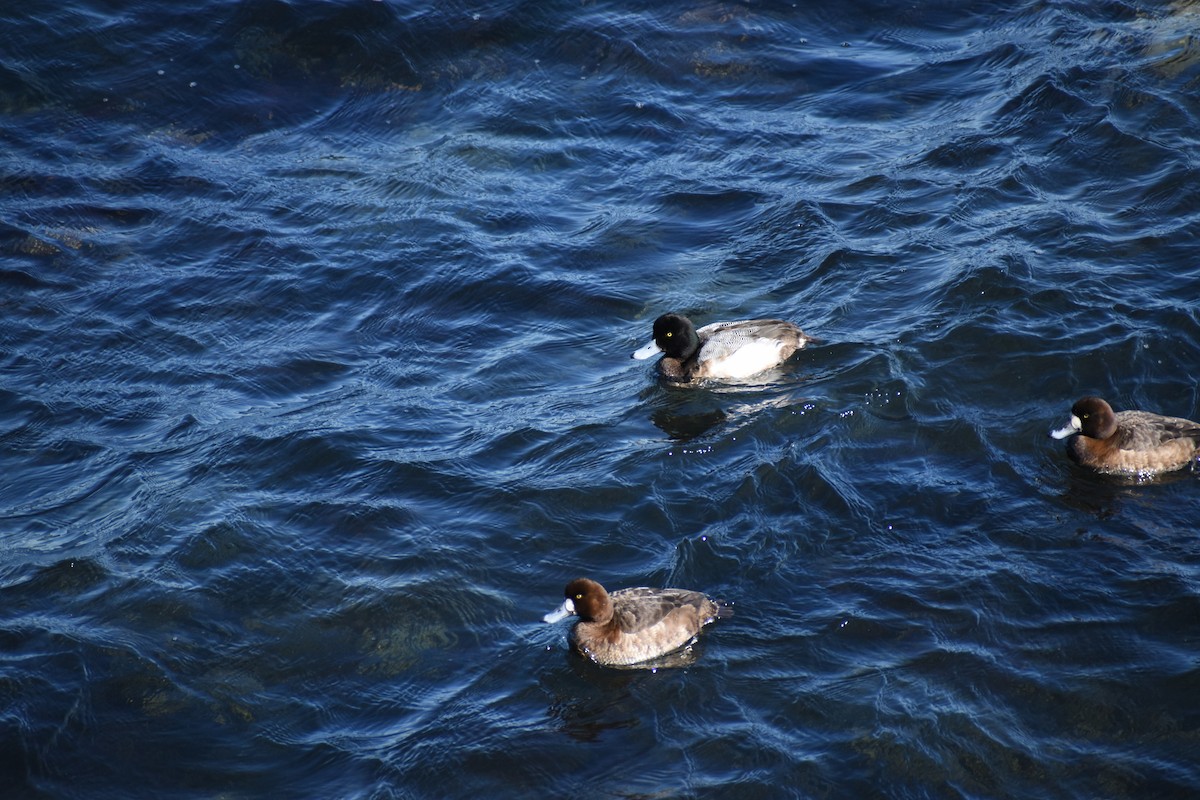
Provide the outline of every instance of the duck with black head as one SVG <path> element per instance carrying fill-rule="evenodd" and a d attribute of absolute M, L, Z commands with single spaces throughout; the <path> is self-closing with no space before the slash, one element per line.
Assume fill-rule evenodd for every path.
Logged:
<path fill-rule="evenodd" d="M 713 323 L 697 329 L 689 318 L 669 312 L 657 318 L 653 325 L 653 340 L 632 354 L 632 358 L 642 360 L 661 354 L 657 369 L 662 377 L 673 382 L 684 384 L 706 379 L 737 380 L 751 377 L 781 364 L 814 339 L 793 323 L 777 319 L 756 319 Z"/>
<path fill-rule="evenodd" d="M 1067 446 L 1068 454 L 1081 465 L 1105 474 L 1148 475 L 1180 469 L 1195 461 L 1200 454 L 1200 424 L 1189 420 L 1136 410 L 1114 411 L 1106 400 L 1090 395 L 1074 402 L 1068 424 L 1049 433 L 1055 439 L 1071 438 Z"/>
<path fill-rule="evenodd" d="M 699 592 L 683 589 L 638 587 L 609 592 L 599 583 L 586 577 L 569 582 L 564 591 L 564 601 L 558 609 L 544 617 L 545 623 L 555 623 L 573 614 L 579 618 L 572 631 L 571 640 L 575 651 L 599 664 L 610 666 L 629 666 L 651 661 L 685 646 L 697 636 L 703 627 L 716 619 L 731 616 L 732 610 Z"/>

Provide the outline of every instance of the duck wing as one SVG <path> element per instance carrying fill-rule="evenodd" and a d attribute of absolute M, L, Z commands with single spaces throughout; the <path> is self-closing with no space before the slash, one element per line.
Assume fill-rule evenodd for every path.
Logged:
<path fill-rule="evenodd" d="M 1189 439 L 1200 445 L 1200 424 L 1183 418 L 1167 417 L 1143 411 L 1123 411 L 1117 413 L 1119 436 L 1118 447 L 1127 450 L 1150 450 L 1163 444 L 1182 439 Z"/>
<path fill-rule="evenodd" d="M 707 620 L 716 615 L 715 604 L 702 593 L 683 589 L 659 589 L 643 587 L 618 590 L 611 595 L 614 606 L 614 615 L 623 633 L 632 634 L 652 628 L 673 615 L 682 614 L 690 618 Z"/>

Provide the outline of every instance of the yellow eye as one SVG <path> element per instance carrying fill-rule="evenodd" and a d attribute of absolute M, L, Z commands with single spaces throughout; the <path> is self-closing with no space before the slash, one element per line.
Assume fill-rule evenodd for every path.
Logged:
<path fill-rule="evenodd" d="M 665 334 L 665 338 L 671 338 L 673 335 L 673 333 L 669 332 L 668 332 Z"/>
<path fill-rule="evenodd" d="M 583 596 L 583 594 L 581 593 L 577 593 L 574 597 L 575 600 L 581 600 Z"/>

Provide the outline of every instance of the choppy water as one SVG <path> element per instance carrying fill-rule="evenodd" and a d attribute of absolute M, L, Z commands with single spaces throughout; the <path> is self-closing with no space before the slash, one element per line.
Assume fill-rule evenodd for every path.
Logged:
<path fill-rule="evenodd" d="M 0 783 L 6 797 L 906 797 L 1188 798 L 1200 792 L 1200 484 L 1189 470 L 1150 483 L 1101 479 L 1079 472 L 1044 434 L 1082 393 L 1177 416 L 1200 417 L 1200 44 L 1200 8 L 1188 2 L 620 3 L 554 0 L 403 5 L 391 2 L 33 2 L 0 10 Z M 737 615 L 708 629 L 692 667 L 654 672 L 606 672 L 568 654 L 565 628 L 539 622 L 579 573 L 619 586 L 676 584 L 733 601 Z M 783 315 L 823 339 L 757 387 L 682 392 L 658 386 L 647 363 L 628 359 L 666 309 L 704 321 Z"/>

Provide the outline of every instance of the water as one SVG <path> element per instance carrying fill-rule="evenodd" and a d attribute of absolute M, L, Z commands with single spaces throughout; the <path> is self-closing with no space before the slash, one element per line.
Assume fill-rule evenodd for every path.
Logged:
<path fill-rule="evenodd" d="M 1071 797 L 1193 797 L 1200 789 L 1200 577 L 1195 473 L 1142 482 L 1081 474 L 1045 434 L 1083 393 L 1171 415 L 1200 418 L 1198 8 L 1187 2 L 485 3 L 67 2 L 33 1 L 0 12 L 0 783 L 9 797 Z M 737 615 L 708 628 L 687 668 L 606 672 L 568 654 L 565 627 L 541 624 L 568 580 L 585 573 L 611 587 L 676 584 L 732 601 Z M 666 389 L 631 354 L 666 309 L 703 321 L 783 315 L 823 340 L 753 387 Z"/>

